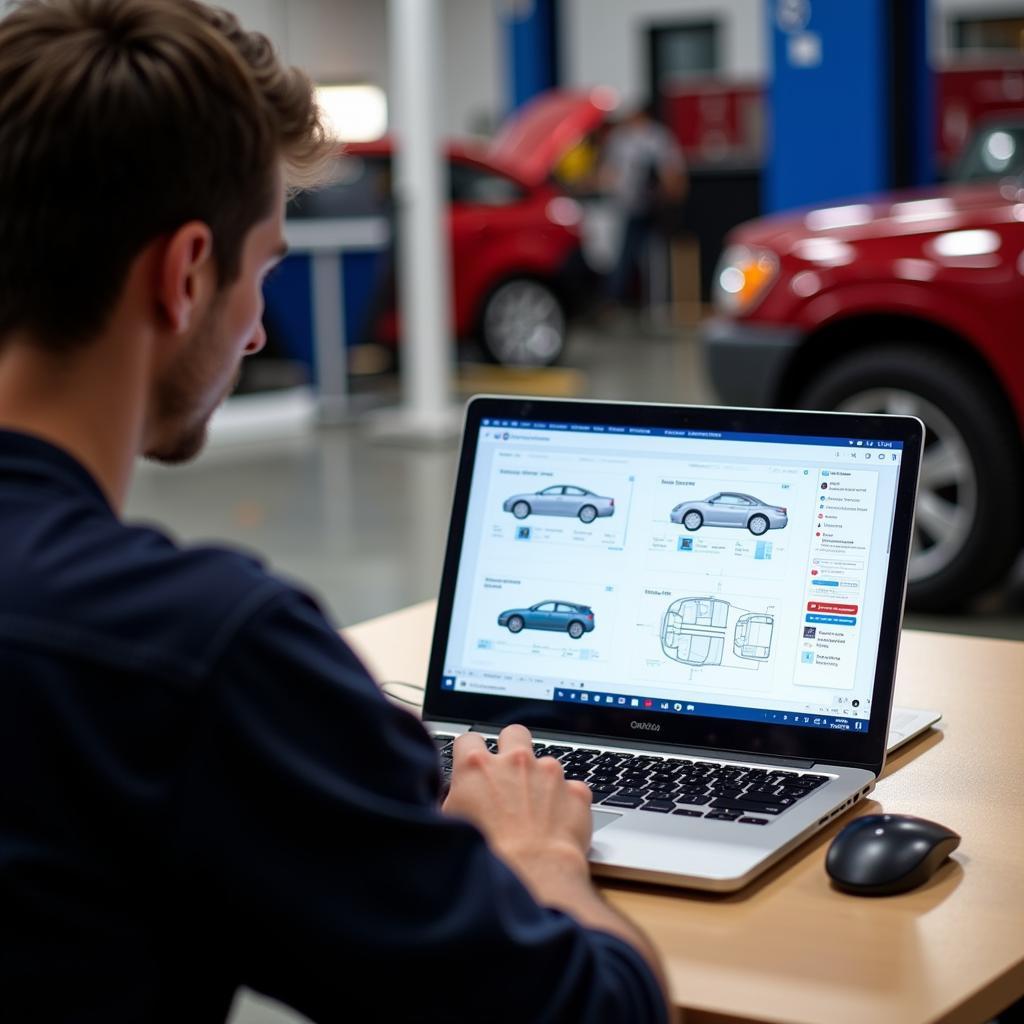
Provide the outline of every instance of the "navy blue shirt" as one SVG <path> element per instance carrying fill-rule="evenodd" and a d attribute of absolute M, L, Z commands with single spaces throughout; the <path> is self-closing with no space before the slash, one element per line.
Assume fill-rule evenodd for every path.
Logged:
<path fill-rule="evenodd" d="M 70 455 L 36 438 L 0 430 L 0 994 L 0 1011 L 10 1020 L 97 1022 L 224 1021 L 237 987 L 249 986 L 291 1005 L 315 1020 L 642 1022 L 666 1017 L 657 987 L 643 960 L 619 938 L 581 927 L 560 912 L 539 907 L 473 828 L 438 811 L 439 779 L 434 745 L 416 720 L 388 702 L 312 600 L 239 553 L 208 547 L 179 547 L 161 532 L 121 523 L 90 476 Z"/>

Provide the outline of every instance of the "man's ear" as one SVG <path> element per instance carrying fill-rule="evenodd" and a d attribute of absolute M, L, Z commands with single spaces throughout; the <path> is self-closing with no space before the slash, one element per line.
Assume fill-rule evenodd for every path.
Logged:
<path fill-rule="evenodd" d="M 200 221 L 190 221 L 181 226 L 167 238 L 158 257 L 156 291 L 157 305 L 171 331 L 179 335 L 187 332 L 198 310 L 205 306 L 214 287 L 213 247 L 212 232 L 208 225 Z"/>

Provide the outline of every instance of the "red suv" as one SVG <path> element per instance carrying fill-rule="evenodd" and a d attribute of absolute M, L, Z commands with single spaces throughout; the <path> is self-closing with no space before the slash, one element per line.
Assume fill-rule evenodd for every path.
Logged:
<path fill-rule="evenodd" d="M 478 338 L 486 357 L 503 364 L 548 365 L 560 359 L 565 345 L 567 316 L 582 299 L 588 274 L 581 253 L 582 208 L 553 182 L 551 175 L 556 162 L 606 116 L 609 108 L 607 90 L 584 92 L 551 92 L 539 97 L 510 120 L 490 144 L 464 142 L 447 145 L 449 193 L 448 227 L 452 254 L 452 314 L 454 330 L 460 339 Z M 391 185 L 392 142 L 387 139 L 345 146 L 338 182 L 324 189 L 299 195 L 289 206 L 289 219 L 328 221 L 348 217 L 380 217 L 394 224 Z M 390 259 L 377 272 L 374 298 L 368 302 L 366 331 L 371 339 L 395 345 L 400 334 L 394 298 Z"/>
<path fill-rule="evenodd" d="M 712 378 L 723 400 L 731 404 L 914 414 L 927 425 L 910 573 L 910 601 L 917 609 L 952 609 L 1003 577 L 1020 553 L 1024 500 L 1024 179 L 999 177 L 1022 140 L 1014 131 L 989 128 L 998 133 L 987 149 L 990 181 L 970 181 L 931 191 L 907 193 L 763 218 L 740 226 L 729 237 L 713 283 L 718 316 L 704 324 L 703 340 Z"/>

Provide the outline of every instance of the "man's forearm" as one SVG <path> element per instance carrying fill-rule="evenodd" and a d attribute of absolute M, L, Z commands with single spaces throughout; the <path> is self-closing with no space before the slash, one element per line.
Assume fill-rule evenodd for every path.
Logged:
<path fill-rule="evenodd" d="M 566 851 L 555 857 L 548 856 L 529 863 L 512 864 L 538 903 L 566 913 L 585 927 L 606 932 L 620 938 L 636 949 L 645 959 L 657 979 L 672 1016 L 666 978 L 658 954 L 644 933 L 608 904 L 598 893 L 591 882 L 585 860 Z"/>

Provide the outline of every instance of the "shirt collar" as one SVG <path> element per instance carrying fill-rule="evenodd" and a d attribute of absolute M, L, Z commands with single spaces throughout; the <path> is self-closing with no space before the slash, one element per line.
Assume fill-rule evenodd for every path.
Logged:
<path fill-rule="evenodd" d="M 41 479 L 56 482 L 99 504 L 112 513 L 113 509 L 96 481 L 86 468 L 65 450 L 36 436 L 10 430 L 0 429 L 0 483 L 17 477 Z"/>

